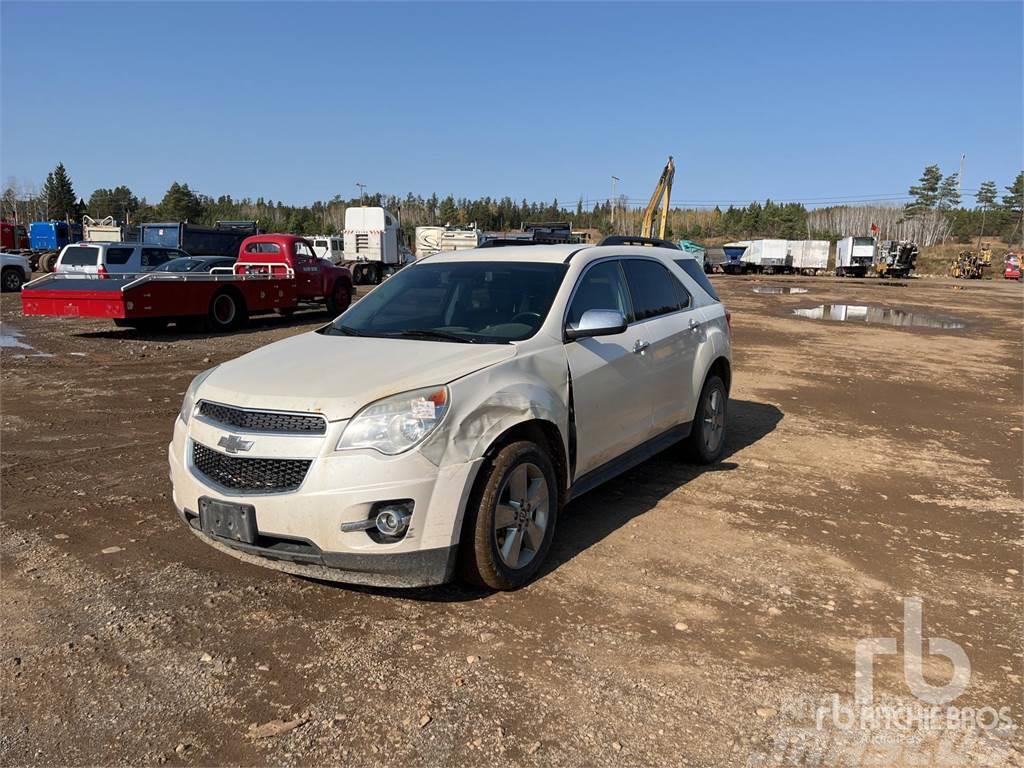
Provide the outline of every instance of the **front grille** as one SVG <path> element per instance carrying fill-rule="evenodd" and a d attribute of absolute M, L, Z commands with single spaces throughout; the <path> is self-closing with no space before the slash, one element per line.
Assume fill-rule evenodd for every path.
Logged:
<path fill-rule="evenodd" d="M 225 488 L 246 492 L 264 493 L 293 491 L 300 486 L 311 464 L 311 460 L 248 458 L 229 456 L 209 448 L 197 442 L 193 442 L 193 466 L 201 474 Z"/>
<path fill-rule="evenodd" d="M 211 420 L 223 425 L 243 430 L 277 433 L 308 434 L 326 434 L 326 421 L 322 416 L 284 413 L 268 411 L 253 411 L 230 407 L 211 402 L 203 401 L 200 405 L 199 413 Z"/>

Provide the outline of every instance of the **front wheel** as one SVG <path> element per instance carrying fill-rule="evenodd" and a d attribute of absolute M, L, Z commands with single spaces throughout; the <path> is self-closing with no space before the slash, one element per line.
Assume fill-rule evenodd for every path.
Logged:
<path fill-rule="evenodd" d="M 24 276 L 20 268 L 14 267 L 8 267 L 3 269 L 0 275 L 0 288 L 5 292 L 16 292 L 20 290 L 24 282 Z"/>
<path fill-rule="evenodd" d="M 523 586 L 535 576 L 547 556 L 553 538 L 559 505 L 559 488 L 551 459 L 543 448 L 530 441 L 517 441 L 502 448 L 479 480 L 469 503 L 460 556 L 463 576 L 466 580 L 497 590 L 512 590 Z"/>
<path fill-rule="evenodd" d="M 216 293 L 211 300 L 208 310 L 208 323 L 212 330 L 220 332 L 234 330 L 243 326 L 248 321 L 248 313 L 243 299 L 235 290 L 226 288 Z"/>
<path fill-rule="evenodd" d="M 725 443 L 728 394 L 722 379 L 717 375 L 712 375 L 706 380 L 699 399 L 689 441 L 689 453 L 695 462 L 701 464 L 711 464 L 719 460 L 724 450 Z"/>

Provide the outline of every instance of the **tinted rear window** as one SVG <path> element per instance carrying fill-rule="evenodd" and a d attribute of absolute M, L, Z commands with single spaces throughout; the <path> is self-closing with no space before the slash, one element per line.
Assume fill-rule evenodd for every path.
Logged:
<path fill-rule="evenodd" d="M 99 249 L 94 247 L 72 246 L 65 249 L 61 262 L 63 265 L 74 266 L 96 266 L 98 262 Z"/>
<path fill-rule="evenodd" d="M 623 265 L 633 305 L 634 320 L 639 321 L 677 311 L 688 306 L 688 297 L 677 279 L 660 263 L 644 259 L 625 259 Z"/>
<path fill-rule="evenodd" d="M 134 248 L 125 248 L 108 248 L 106 252 L 106 263 L 113 265 L 123 265 L 128 263 L 134 251 Z"/>
<path fill-rule="evenodd" d="M 716 301 L 720 302 L 720 298 L 704 271 L 695 259 L 677 259 L 676 264 L 681 268 L 693 279 L 694 279 L 707 294 Z"/>

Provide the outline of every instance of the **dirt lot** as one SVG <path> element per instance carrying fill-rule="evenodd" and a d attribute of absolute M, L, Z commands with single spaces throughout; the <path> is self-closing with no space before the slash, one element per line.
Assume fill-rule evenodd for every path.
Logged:
<path fill-rule="evenodd" d="M 1022 764 L 1020 736 L 970 730 L 851 732 L 808 713 L 834 693 L 847 703 L 854 694 L 854 646 L 863 638 L 897 637 L 903 652 L 904 597 L 921 596 L 925 638 L 944 637 L 962 646 L 972 665 L 969 685 L 952 706 L 1007 710 L 1017 724 L 1024 723 L 1022 692 L 1022 288 L 1019 284 L 736 277 L 715 280 L 733 314 L 735 365 L 727 456 L 719 466 L 697 470 L 669 451 L 573 504 L 560 522 L 552 563 L 540 579 L 517 593 L 487 594 L 454 586 L 409 592 L 354 589 L 308 581 L 242 564 L 203 545 L 179 524 L 170 502 L 165 449 L 184 389 L 195 372 L 264 344 L 317 326 L 323 316 L 263 320 L 245 333 L 219 337 L 144 336 L 97 322 L 22 317 L 17 295 L 2 296 L 3 335 L 19 345 L 2 350 L 2 592 L 0 596 L 1 764 L 137 764 L 556 765 L 765 765 L 780 759 L 810 765 L 879 764 Z M 960 318 L 963 329 L 896 328 L 793 317 L 790 309 L 842 302 L 893 307 Z M 874 694 L 913 703 L 899 654 L 875 659 Z M 924 671 L 934 686 L 949 681 L 952 666 L 926 648 Z M 293 728 L 276 736 L 251 728 L 277 719 Z M 758 285 L 807 288 L 803 294 L 754 293 Z"/>

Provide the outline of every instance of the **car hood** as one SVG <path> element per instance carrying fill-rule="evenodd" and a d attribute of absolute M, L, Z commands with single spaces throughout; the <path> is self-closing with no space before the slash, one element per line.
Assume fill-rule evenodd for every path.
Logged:
<path fill-rule="evenodd" d="M 368 338 L 327 335 L 311 332 L 268 345 L 219 366 L 201 385 L 196 397 L 239 407 L 323 413 L 331 422 L 350 418 L 361 408 L 379 399 L 411 389 L 445 384 L 473 372 L 513 357 L 517 353 L 514 345 L 482 345 L 403 339 Z"/>

